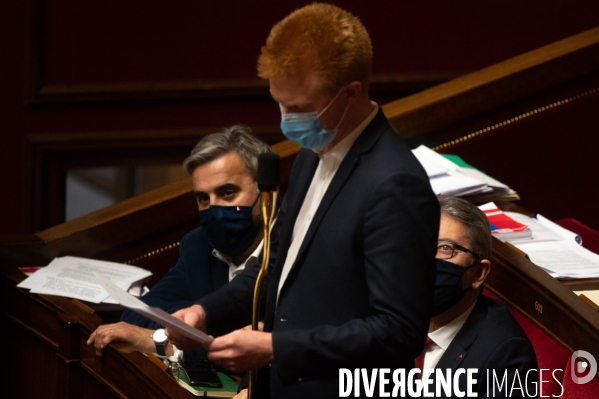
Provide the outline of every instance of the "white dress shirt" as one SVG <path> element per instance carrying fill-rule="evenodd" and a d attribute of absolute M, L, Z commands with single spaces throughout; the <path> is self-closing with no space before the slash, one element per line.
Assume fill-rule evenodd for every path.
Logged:
<path fill-rule="evenodd" d="M 228 264 L 229 268 L 229 282 L 235 277 L 243 272 L 246 268 L 250 268 L 259 262 L 259 257 L 262 251 L 264 240 L 261 240 L 259 244 L 252 254 L 242 263 L 239 265 L 234 264 L 230 256 L 226 255 L 215 249 L 212 250 L 212 255 L 218 259 Z M 156 355 L 163 358 L 167 358 L 171 362 L 179 362 L 183 360 L 183 352 L 174 345 L 173 346 L 174 354 L 169 357 Z"/>
<path fill-rule="evenodd" d="M 229 268 L 229 282 L 235 277 L 243 272 L 247 268 L 249 268 L 261 261 L 259 258 L 261 254 L 264 242 L 262 239 L 259 244 L 249 257 L 245 261 L 239 265 L 235 265 L 232 260 L 230 256 L 226 255 L 215 249 L 214 248 L 212 252 L 213 256 L 222 261 L 228 264 Z"/>
<path fill-rule="evenodd" d="M 445 352 L 459 331 L 463 326 L 471 313 L 476 303 L 476 302 L 470 307 L 464 313 L 447 324 L 428 334 L 429 337 L 433 342 L 427 349 L 424 357 L 423 368 L 434 369 Z"/>
<path fill-rule="evenodd" d="M 349 151 L 355 141 L 377 114 L 378 110 L 378 105 L 373 101 L 374 109 L 361 124 L 332 148 L 323 152 L 315 151 L 318 155 L 320 160 L 294 225 L 291 242 L 283 268 L 278 288 L 277 299 L 284 284 L 291 268 L 297 257 L 300 248 L 312 220 L 331 182 L 341 163 Z"/>

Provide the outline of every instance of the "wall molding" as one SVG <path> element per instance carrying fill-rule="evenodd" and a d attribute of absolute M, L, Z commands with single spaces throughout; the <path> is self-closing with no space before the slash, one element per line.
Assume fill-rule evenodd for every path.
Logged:
<path fill-rule="evenodd" d="M 48 80 L 47 73 L 47 4 L 42 0 L 30 0 L 31 7 L 29 28 L 31 37 L 27 105 L 34 106 L 92 104 L 108 104 L 121 103 L 132 104 L 181 101 L 211 100 L 215 99 L 253 101 L 260 100 L 271 101 L 267 81 L 258 78 L 252 79 L 211 79 L 179 80 L 175 78 L 167 80 L 146 81 L 110 82 L 100 84 L 92 82 L 82 82 L 74 84 L 55 84 Z M 463 74 L 450 72 L 434 74 L 373 74 L 370 85 L 370 93 L 373 98 L 397 99 L 420 91 L 452 79 Z"/>
<path fill-rule="evenodd" d="M 65 195 L 67 171 L 75 169 L 117 166 L 128 167 L 181 163 L 199 139 L 206 135 L 214 133 L 215 129 L 198 129 L 92 132 L 62 133 L 38 133 L 25 135 L 29 168 L 27 185 L 29 216 L 28 225 L 33 233 L 63 222 L 65 218 Z M 284 140 L 278 125 L 252 128 L 256 135 L 271 145 Z"/>

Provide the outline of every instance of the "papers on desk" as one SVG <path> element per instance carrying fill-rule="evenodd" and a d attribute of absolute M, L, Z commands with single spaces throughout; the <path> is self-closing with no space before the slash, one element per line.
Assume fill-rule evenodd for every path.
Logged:
<path fill-rule="evenodd" d="M 531 217 L 517 212 L 505 212 L 505 214 L 520 223 L 527 224 L 533 233 L 531 237 L 522 239 L 515 239 L 505 240 L 510 242 L 514 245 L 524 244 L 534 242 L 550 241 L 555 242 L 564 240 L 573 242 L 579 245 L 582 245 L 582 238 L 576 234 L 560 226 L 539 214 L 535 217 Z"/>
<path fill-rule="evenodd" d="M 431 186 L 435 194 L 443 194 L 466 197 L 473 201 L 477 198 L 474 196 L 502 197 L 516 196 L 515 192 L 504 184 L 496 180 L 467 164 L 460 157 L 453 155 L 442 155 L 422 145 L 412 151 L 424 168 L 430 180 Z"/>
<path fill-rule="evenodd" d="M 119 287 L 126 290 L 130 290 L 140 296 L 144 280 L 152 274 L 151 272 L 135 266 L 76 257 L 67 256 L 54 259 L 48 266 L 41 268 L 19 284 L 18 287 L 30 289 L 32 293 L 55 295 L 78 299 L 94 303 L 117 303 L 109 298 L 109 294 L 96 280 L 94 272 L 113 282 Z"/>
<path fill-rule="evenodd" d="M 531 261 L 542 268 L 555 278 L 567 279 L 580 278 L 594 278 L 599 277 L 599 255 L 592 252 L 581 246 L 583 240 L 577 235 L 559 226 L 540 215 L 534 218 L 516 212 L 504 212 L 509 216 L 519 222 L 528 225 L 532 232 L 532 236 L 528 238 L 510 239 L 503 240 L 509 242 L 527 254 Z"/>
<path fill-rule="evenodd" d="M 128 293 L 99 274 L 94 272 L 95 279 L 105 291 L 109 293 L 110 297 L 118 303 L 128 308 L 165 327 L 167 327 L 189 338 L 199 342 L 211 342 L 213 338 L 199 330 L 190 326 L 161 309 L 156 307 L 151 307 Z"/>
<path fill-rule="evenodd" d="M 599 277 L 599 255 L 593 253 L 573 242 L 567 241 L 554 242 L 548 241 L 546 242 L 534 242 L 523 244 L 518 244 L 517 247 L 526 253 L 532 262 L 538 265 L 544 269 L 551 275 L 556 278 L 570 279 L 571 278 L 594 278 Z"/>
<path fill-rule="evenodd" d="M 486 215 L 489 221 L 492 235 L 503 241 L 512 240 L 522 238 L 528 238 L 532 236 L 532 231 L 527 224 L 519 222 L 512 218 L 496 206 L 492 201 L 488 203 L 480 206 L 479 207 Z"/>

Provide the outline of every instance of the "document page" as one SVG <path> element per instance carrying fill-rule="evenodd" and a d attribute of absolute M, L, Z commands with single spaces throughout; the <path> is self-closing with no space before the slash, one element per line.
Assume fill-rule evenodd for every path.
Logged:
<path fill-rule="evenodd" d="M 505 240 L 516 246 L 532 242 L 549 241 L 559 242 L 565 240 L 570 240 L 579 244 L 583 241 L 576 234 L 565 229 L 551 221 L 545 218 L 540 214 L 535 218 L 516 212 L 505 212 L 505 214 L 520 223 L 527 224 L 532 231 L 532 237 L 520 239 L 511 239 Z"/>
<path fill-rule="evenodd" d="M 199 330 L 188 325 L 159 308 L 149 306 L 137 298 L 134 297 L 128 293 L 98 274 L 95 275 L 98 282 L 110 295 L 118 303 L 144 316 L 189 338 L 199 342 L 206 343 L 212 342 L 213 338 Z"/>
<path fill-rule="evenodd" d="M 425 170 L 429 178 L 433 191 L 437 194 L 447 194 L 461 196 L 494 191 L 488 185 L 486 181 L 478 178 L 480 176 L 475 172 L 468 171 L 465 175 L 460 167 L 436 152 L 423 145 L 421 145 L 412 151 Z"/>
<path fill-rule="evenodd" d="M 573 240 L 564 240 L 555 242 L 549 241 L 524 243 L 520 243 L 516 246 L 527 254 L 532 262 L 546 270 L 552 276 L 558 278 L 590 278 L 599 277 L 599 256 L 580 246 Z"/>
<path fill-rule="evenodd" d="M 18 285 L 18 287 L 30 289 L 32 293 L 55 295 L 78 299 L 94 303 L 101 303 L 110 296 L 95 279 L 94 271 L 112 281 L 121 288 L 127 289 L 134 283 L 151 275 L 150 271 L 137 267 L 123 264 L 76 257 L 67 256 L 54 259 L 48 266 L 41 268 Z"/>
<path fill-rule="evenodd" d="M 457 196 L 484 192 L 488 187 L 485 183 L 473 178 L 469 176 L 463 175 L 457 172 L 448 172 L 447 174 L 434 177 L 429 180 L 434 193 L 439 194 L 455 195 Z"/>
<path fill-rule="evenodd" d="M 421 145 L 412 151 L 413 153 L 424 168 L 429 178 L 430 178 L 446 174 L 451 171 L 457 170 L 457 165 L 453 164 L 453 163 L 434 151 L 423 145 Z"/>
<path fill-rule="evenodd" d="M 555 223 L 539 214 L 537 214 L 536 218 L 540 224 L 546 227 L 551 231 L 552 231 L 564 238 L 568 240 L 574 240 L 577 244 L 582 245 L 582 238 L 577 234 Z"/>

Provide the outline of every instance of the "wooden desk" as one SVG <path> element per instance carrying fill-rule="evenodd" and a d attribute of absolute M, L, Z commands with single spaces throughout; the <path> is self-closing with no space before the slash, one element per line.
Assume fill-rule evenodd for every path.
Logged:
<path fill-rule="evenodd" d="M 6 366 L 2 374 L 3 396 L 9 398 L 23 397 L 28 398 L 37 397 L 62 399 L 115 398 L 192 398 L 189 394 L 168 374 L 144 355 L 126 344 L 114 344 L 106 349 L 102 358 L 96 355 L 93 347 L 86 344 L 87 338 L 98 325 L 102 324 L 102 320 L 83 304 L 62 297 L 32 294 L 15 286 L 26 277 L 13 266 L 0 265 L 0 289 L 3 294 L 2 307 L 2 327 L 6 351 Z"/>

